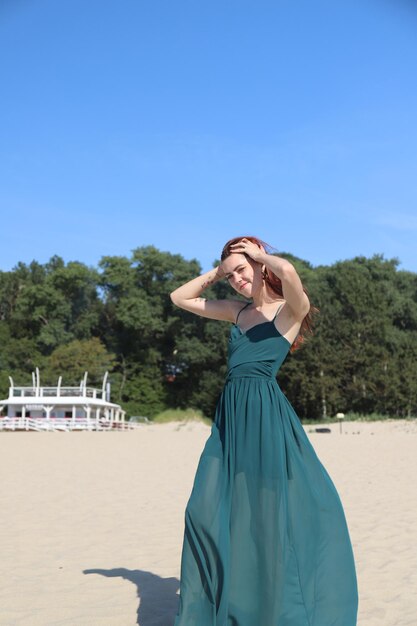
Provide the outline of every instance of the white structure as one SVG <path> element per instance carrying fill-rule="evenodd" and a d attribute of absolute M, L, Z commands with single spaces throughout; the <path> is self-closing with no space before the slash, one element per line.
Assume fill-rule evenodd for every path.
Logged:
<path fill-rule="evenodd" d="M 7 399 L 0 401 L 0 430 L 100 430 L 121 427 L 125 424 L 125 413 L 119 405 L 110 402 L 110 386 L 107 382 L 108 372 L 105 373 L 101 390 L 87 386 L 87 371 L 78 387 L 62 387 L 62 377 L 59 377 L 57 387 L 40 387 L 40 380 L 39 371 L 36 367 L 36 372 L 32 374 L 32 387 L 15 387 L 12 377 L 8 377 L 10 381 L 9 395 Z"/>

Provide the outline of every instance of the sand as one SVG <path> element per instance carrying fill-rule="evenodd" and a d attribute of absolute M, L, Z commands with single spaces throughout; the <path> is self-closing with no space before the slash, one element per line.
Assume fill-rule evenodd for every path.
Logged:
<path fill-rule="evenodd" d="M 208 426 L 195 422 L 185 424 L 149 425 L 130 432 L 32 433 L 0 433 L 1 505 L 0 558 L 0 624 L 6 626 L 172 626 L 177 606 L 184 512 L 199 457 L 210 430 Z M 306 432 L 339 491 L 345 510 L 356 560 L 360 599 L 358 626 L 414 626 L 417 622 L 417 423 L 408 420 L 370 423 L 346 422 L 340 435 L 339 424 L 331 424 L 331 433 L 316 433 L 313 426 L 305 426 Z"/>

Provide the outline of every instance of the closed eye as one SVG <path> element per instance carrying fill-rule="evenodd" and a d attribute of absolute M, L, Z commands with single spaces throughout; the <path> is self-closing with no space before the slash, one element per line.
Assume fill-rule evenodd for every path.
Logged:
<path fill-rule="evenodd" d="M 239 273 L 243 271 L 245 266 L 241 265 L 243 266 L 238 266 L 233 270 L 238 272 L 240 272 Z M 232 278 L 232 274 L 227 274 L 225 278 L 228 280 L 230 280 Z"/>

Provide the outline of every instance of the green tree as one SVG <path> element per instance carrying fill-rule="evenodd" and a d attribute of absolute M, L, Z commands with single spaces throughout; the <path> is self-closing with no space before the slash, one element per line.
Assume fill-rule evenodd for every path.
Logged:
<path fill-rule="evenodd" d="M 106 371 L 112 372 L 115 362 L 115 356 L 107 352 L 106 348 L 102 343 L 99 338 L 95 338 L 80 340 L 74 340 L 66 344 L 58 346 L 44 362 L 44 372 L 43 377 L 48 384 L 52 385 L 56 383 L 57 376 L 63 375 L 64 383 L 71 386 L 79 384 L 83 377 L 85 372 L 88 371 L 88 379 L 91 384 L 100 384 Z"/>

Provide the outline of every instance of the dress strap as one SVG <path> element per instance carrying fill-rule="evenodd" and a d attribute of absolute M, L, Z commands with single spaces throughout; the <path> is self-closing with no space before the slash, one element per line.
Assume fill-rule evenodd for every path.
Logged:
<path fill-rule="evenodd" d="M 236 322 L 235 323 L 237 324 L 240 313 L 252 303 L 249 302 L 245 304 L 239 311 L 236 318 Z"/>
<path fill-rule="evenodd" d="M 281 303 L 277 310 L 273 319 L 273 321 L 275 320 L 283 306 L 284 306 L 285 302 L 285 301 Z"/>

